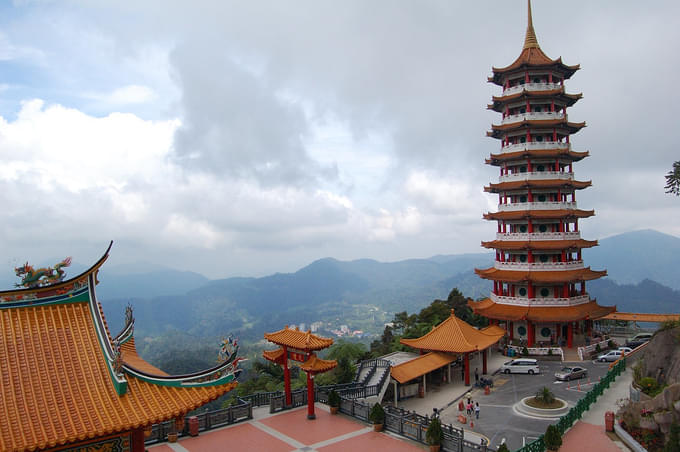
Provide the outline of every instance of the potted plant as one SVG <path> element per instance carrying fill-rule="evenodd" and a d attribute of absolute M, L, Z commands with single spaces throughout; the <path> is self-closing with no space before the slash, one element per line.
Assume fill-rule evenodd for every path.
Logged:
<path fill-rule="evenodd" d="M 372 408 L 369 414 L 369 420 L 373 423 L 374 429 L 377 432 L 382 431 L 385 415 L 384 409 L 382 407 L 379 403 L 375 403 Z"/>
<path fill-rule="evenodd" d="M 544 441 L 546 450 L 555 452 L 559 450 L 559 449 L 562 444 L 562 440 L 561 435 L 557 427 L 551 424 L 548 427 L 544 436 Z"/>
<path fill-rule="evenodd" d="M 503 443 L 499 445 L 497 449 L 497 452 L 510 452 L 510 451 L 505 443 Z"/>
<path fill-rule="evenodd" d="M 437 452 L 440 450 L 441 444 L 443 440 L 443 433 L 439 417 L 434 416 L 431 421 L 426 432 L 426 442 L 430 447 L 430 452 Z"/>
<path fill-rule="evenodd" d="M 336 391 L 335 390 L 331 390 L 328 394 L 328 406 L 329 404 L 331 414 L 337 414 L 338 411 L 340 406 L 341 401 L 340 397 Z"/>

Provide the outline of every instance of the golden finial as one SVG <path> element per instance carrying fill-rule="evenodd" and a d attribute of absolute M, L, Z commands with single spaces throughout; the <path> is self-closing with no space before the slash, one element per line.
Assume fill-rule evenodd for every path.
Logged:
<path fill-rule="evenodd" d="M 525 38 L 524 49 L 533 48 L 539 48 L 538 42 L 533 26 L 531 4 L 530 0 L 527 0 L 528 4 L 528 22 L 526 34 Z"/>

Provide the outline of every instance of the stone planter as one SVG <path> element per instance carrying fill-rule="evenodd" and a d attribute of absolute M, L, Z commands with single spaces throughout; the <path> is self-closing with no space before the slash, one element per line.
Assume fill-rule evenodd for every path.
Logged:
<path fill-rule="evenodd" d="M 339 410 L 339 407 L 337 407 L 331 406 L 330 409 L 330 413 L 333 415 L 337 414 Z"/>
<path fill-rule="evenodd" d="M 652 417 L 644 416 L 640 418 L 640 423 L 639 421 L 640 428 L 644 429 L 653 430 L 655 431 L 658 430 L 658 425 L 654 420 Z"/>
<path fill-rule="evenodd" d="M 441 447 L 441 445 L 430 445 L 429 448 L 430 452 L 439 452 Z"/>
<path fill-rule="evenodd" d="M 381 432 L 383 429 L 383 424 L 381 423 L 379 424 L 373 424 L 373 428 L 375 432 Z"/>
<path fill-rule="evenodd" d="M 178 434 L 177 432 L 171 432 L 170 434 L 169 432 L 167 436 L 168 442 L 173 443 L 177 442 Z"/>
<path fill-rule="evenodd" d="M 533 396 L 524 398 L 513 406 L 513 410 L 530 417 L 549 419 L 558 419 L 568 412 L 570 408 L 566 401 L 558 398 L 563 404 L 563 407 L 551 409 L 536 408 L 527 404 L 526 401 L 533 398 Z"/>
<path fill-rule="evenodd" d="M 660 412 L 655 412 L 653 416 L 654 421 L 658 424 L 670 424 L 673 422 L 674 418 L 673 413 L 670 411 L 664 411 Z"/>

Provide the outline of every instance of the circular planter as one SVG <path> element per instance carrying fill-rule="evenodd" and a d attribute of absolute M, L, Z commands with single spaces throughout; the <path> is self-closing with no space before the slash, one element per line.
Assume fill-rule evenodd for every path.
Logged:
<path fill-rule="evenodd" d="M 532 407 L 526 403 L 527 399 L 533 399 L 533 395 L 522 399 L 521 401 L 516 403 L 512 408 L 518 413 L 530 417 L 548 419 L 558 419 L 568 412 L 570 408 L 567 402 L 558 398 L 557 400 L 563 403 L 563 406 L 559 408 L 545 409 Z"/>

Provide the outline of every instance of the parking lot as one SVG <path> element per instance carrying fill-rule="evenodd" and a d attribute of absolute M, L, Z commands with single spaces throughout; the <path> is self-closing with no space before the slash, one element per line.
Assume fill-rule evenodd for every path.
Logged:
<path fill-rule="evenodd" d="M 564 399 L 571 407 L 607 373 L 609 364 L 589 361 L 567 364 L 587 368 L 587 378 L 565 382 L 556 381 L 554 374 L 566 365 L 559 361 L 539 361 L 540 375 L 518 374 L 495 374 L 493 378 L 494 384 L 490 395 L 485 395 L 483 390 L 479 389 L 470 390 L 474 402 L 479 402 L 481 408 L 479 420 L 473 419 L 474 425 L 465 427 L 489 438 L 490 444 L 494 449 L 504 440 L 511 450 L 518 448 L 544 433 L 548 425 L 555 420 L 530 418 L 513 411 L 513 405 L 523 398 L 533 395 L 545 386 L 549 388 L 557 398 Z M 445 409 L 441 414 L 443 422 L 458 425 L 457 417 L 459 413 L 457 403 Z"/>

